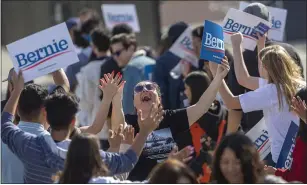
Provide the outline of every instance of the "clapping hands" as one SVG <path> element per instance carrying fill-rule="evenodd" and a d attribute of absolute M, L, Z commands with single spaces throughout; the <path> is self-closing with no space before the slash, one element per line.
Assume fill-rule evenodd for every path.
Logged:
<path fill-rule="evenodd" d="M 109 73 L 104 75 L 104 78 L 100 79 L 100 83 L 99 87 L 103 92 L 103 98 L 106 98 L 112 100 L 113 98 L 120 88 L 120 87 L 124 85 L 125 81 L 122 81 L 121 83 L 122 75 L 119 73 L 118 72 L 114 79 L 114 70 L 111 74 Z"/>

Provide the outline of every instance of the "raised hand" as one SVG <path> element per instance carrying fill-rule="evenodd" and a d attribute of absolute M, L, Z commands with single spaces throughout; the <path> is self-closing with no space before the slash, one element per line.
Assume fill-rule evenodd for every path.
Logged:
<path fill-rule="evenodd" d="M 220 65 L 219 63 L 217 68 L 215 77 L 217 77 L 221 79 L 224 79 L 227 75 L 230 69 L 229 62 L 228 64 L 228 59 L 225 55 L 223 59 L 222 60 L 221 64 Z"/>
<path fill-rule="evenodd" d="M 123 135 L 124 133 L 124 141 L 123 139 L 122 144 L 125 144 L 132 145 L 132 144 L 134 141 L 134 128 L 130 125 L 128 125 L 124 130 Z"/>
<path fill-rule="evenodd" d="M 123 125 L 121 124 L 118 129 L 117 132 L 113 131 L 114 130 L 109 130 L 109 136 L 108 140 L 110 147 L 111 150 L 112 148 L 112 152 L 118 152 L 118 151 L 120 147 L 120 145 L 124 139 L 123 130 Z"/>
<path fill-rule="evenodd" d="M 258 45 L 264 46 L 265 44 L 266 39 L 267 35 L 267 33 L 266 33 L 262 36 L 257 32 L 256 34 L 258 38 L 257 46 Z"/>
<path fill-rule="evenodd" d="M 13 87 L 15 91 L 21 93 L 24 88 L 24 80 L 23 75 L 21 69 L 18 74 L 17 74 L 14 69 L 13 71 L 12 74 L 13 72 L 12 77 Z"/>
<path fill-rule="evenodd" d="M 293 97 L 292 99 L 292 103 L 291 107 L 296 114 L 307 124 L 306 122 L 307 114 L 306 116 L 307 112 L 307 107 L 305 101 L 306 100 L 302 101 L 302 100 L 298 95 L 297 97 Z"/>
<path fill-rule="evenodd" d="M 123 95 L 123 91 L 125 83 L 125 82 L 121 85 L 120 85 L 114 97 L 113 96 L 113 100 L 115 100 L 122 101 Z"/>
<path fill-rule="evenodd" d="M 111 74 L 109 73 L 104 75 L 104 78 L 100 79 L 101 86 L 100 84 L 99 87 L 103 92 L 103 94 L 104 98 L 108 98 L 112 99 L 115 95 L 120 87 L 126 82 L 124 81 L 120 82 L 122 78 L 122 75 L 119 73 L 118 72 L 114 79 L 113 76 L 114 78 L 114 70 Z"/>
<path fill-rule="evenodd" d="M 179 151 L 178 152 L 178 148 L 176 145 L 171 152 L 168 157 L 170 159 L 176 159 L 183 162 L 189 162 L 192 158 L 194 156 L 190 156 L 194 153 L 194 148 L 190 146 L 188 146 Z"/>
<path fill-rule="evenodd" d="M 235 32 L 232 36 L 231 34 L 231 41 L 233 46 L 237 46 L 241 44 L 243 40 L 243 36 L 242 33 L 238 32 L 236 34 Z"/>
<path fill-rule="evenodd" d="M 149 114 L 144 118 L 141 110 L 138 111 L 138 123 L 140 128 L 140 132 L 142 132 L 148 135 L 149 134 L 156 129 L 159 125 L 163 118 L 163 111 L 162 106 L 159 106 L 159 107 L 154 103 L 153 103 L 150 110 Z"/>

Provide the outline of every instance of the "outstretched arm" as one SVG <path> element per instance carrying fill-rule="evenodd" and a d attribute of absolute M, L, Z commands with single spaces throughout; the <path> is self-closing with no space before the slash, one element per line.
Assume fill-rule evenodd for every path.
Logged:
<path fill-rule="evenodd" d="M 234 96 L 230 90 L 229 89 L 227 85 L 224 80 L 222 80 L 222 84 L 219 89 L 219 92 L 222 98 L 225 105 L 228 109 L 241 109 L 241 106 L 240 101 L 238 96 Z M 210 68 L 211 72 L 215 75 L 217 71 L 217 65 L 218 64 L 210 62 Z M 227 60 L 227 57 L 226 58 Z"/>
<path fill-rule="evenodd" d="M 116 130 L 118 129 L 120 124 L 124 124 L 123 125 L 125 129 L 125 120 L 124 115 L 122 102 L 123 98 L 123 95 L 124 83 L 118 90 L 116 94 L 113 98 L 112 103 L 112 107 L 111 122 L 111 126 L 112 130 Z"/>
<path fill-rule="evenodd" d="M 241 46 L 243 38 L 242 34 L 240 32 L 233 34 L 231 37 L 232 45 L 233 49 L 234 65 L 236 77 L 239 84 L 249 89 L 254 90 L 258 88 L 259 88 L 259 81 L 258 77 L 254 77 L 250 76 L 245 64 L 244 59 L 242 54 L 242 50 Z"/>
<path fill-rule="evenodd" d="M 208 88 L 203 94 L 197 103 L 187 108 L 187 113 L 190 127 L 193 123 L 194 123 L 202 116 L 208 111 L 213 102 L 215 98 L 222 81 L 225 77 L 229 71 L 230 68 L 228 62 L 227 57 L 222 60 L 222 62 L 219 66 L 216 74 L 213 80 Z"/>
<path fill-rule="evenodd" d="M 120 85 L 119 83 L 121 79 L 121 77 L 118 73 L 114 79 L 113 80 L 114 73 L 110 74 L 105 74 L 104 79 L 101 79 L 101 86 L 98 87 L 103 91 L 104 96 L 101 103 L 99 110 L 92 125 L 88 126 L 85 126 L 80 128 L 81 132 L 83 132 L 95 134 L 99 133 L 102 129 L 107 118 L 108 113 L 111 102 L 118 89 L 124 82 L 123 81 Z"/>
<path fill-rule="evenodd" d="M 67 92 L 71 91 L 70 90 L 70 84 L 65 72 L 62 68 L 52 73 L 53 79 L 56 86 L 62 86 L 65 90 Z"/>

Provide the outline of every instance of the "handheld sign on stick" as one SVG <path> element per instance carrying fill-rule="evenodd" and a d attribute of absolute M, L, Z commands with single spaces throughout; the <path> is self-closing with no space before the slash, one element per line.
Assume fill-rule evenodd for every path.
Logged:
<path fill-rule="evenodd" d="M 271 27 L 271 23 L 260 18 L 256 16 L 246 13 L 242 11 L 231 8 L 227 13 L 223 21 L 224 41 L 227 43 L 231 44 L 231 40 L 230 38 L 232 34 L 239 32 L 241 32 L 244 38 L 243 41 L 243 48 L 246 49 L 254 51 L 255 47 L 256 47 L 258 38 L 257 37 L 257 31 L 262 37 Z"/>
<path fill-rule="evenodd" d="M 63 68 L 79 61 L 77 54 L 66 25 L 65 22 L 57 25 L 24 38 L 7 45 L 7 49 L 12 60 L 16 72 L 22 69 L 25 82 L 26 82 L 55 71 L 61 68 Z"/>
<path fill-rule="evenodd" d="M 284 32 L 286 23 L 287 11 L 286 9 L 276 8 L 274 7 L 266 6 L 268 9 L 270 13 L 271 17 L 271 21 L 272 27 L 268 32 L 268 38 L 272 40 L 279 41 L 283 41 L 284 39 Z M 249 4 L 250 3 L 241 1 L 240 4 L 239 8 L 240 10 L 244 10 Z"/>
<path fill-rule="evenodd" d="M 190 63 L 191 64 L 195 67 L 198 68 L 198 59 L 193 49 L 192 38 L 192 29 L 193 28 L 189 27 L 185 29 L 185 30 L 179 37 L 171 47 L 169 51 L 183 60 Z M 181 62 L 180 62 L 171 70 L 170 74 L 174 79 L 178 79 L 180 77 L 181 73 Z"/>
<path fill-rule="evenodd" d="M 170 52 L 171 52 L 182 59 L 183 59 L 189 62 L 194 65 L 198 62 L 198 60 L 193 49 L 192 40 L 192 29 L 193 28 L 189 27 L 185 29 L 185 30 L 179 37 L 172 46 L 171 45 Z"/>
<path fill-rule="evenodd" d="M 138 19 L 135 5 L 133 4 L 103 4 L 101 7 L 105 24 L 106 24 L 106 27 L 111 31 L 113 27 L 118 24 L 124 23 L 132 27 L 133 31 L 136 32 L 140 32 L 139 20 Z"/>
<path fill-rule="evenodd" d="M 222 59 L 225 55 L 224 45 L 224 41 L 223 30 L 221 26 L 213 22 L 206 20 L 205 19 L 204 26 L 204 30 L 203 34 L 200 58 L 206 60 L 220 64 Z"/>

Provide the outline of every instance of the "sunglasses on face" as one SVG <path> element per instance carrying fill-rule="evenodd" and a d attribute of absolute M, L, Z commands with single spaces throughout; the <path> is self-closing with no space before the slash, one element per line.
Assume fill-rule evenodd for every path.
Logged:
<path fill-rule="evenodd" d="M 144 90 L 150 91 L 155 89 L 155 85 L 153 84 L 146 84 L 144 85 L 137 85 L 134 90 L 135 93 L 139 93 L 143 91 Z"/>
<path fill-rule="evenodd" d="M 113 56 L 115 56 L 119 57 L 122 51 L 124 51 L 124 49 L 120 50 L 117 51 L 112 53 Z"/>

